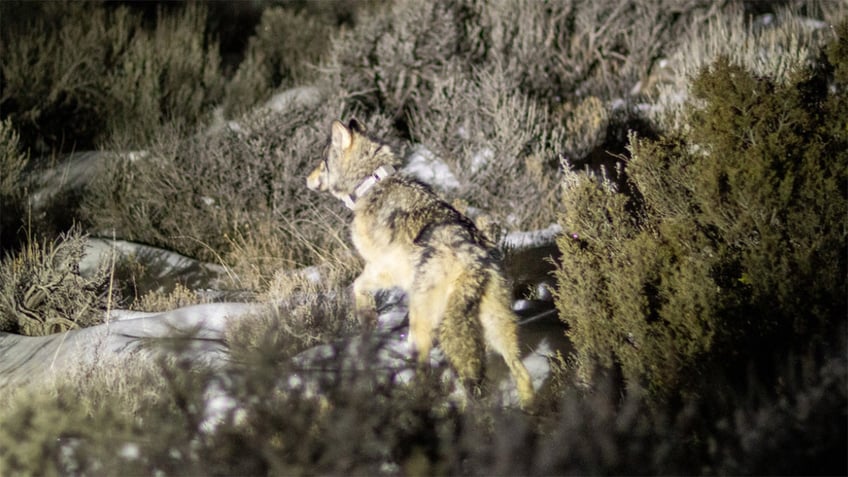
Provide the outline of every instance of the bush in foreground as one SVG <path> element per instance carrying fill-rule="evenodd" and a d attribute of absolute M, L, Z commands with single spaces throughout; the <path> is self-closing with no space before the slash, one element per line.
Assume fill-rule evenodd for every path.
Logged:
<path fill-rule="evenodd" d="M 103 363 L 49 383 L 36 383 L 4 394 L 3 401 L 11 404 L 0 411 L 0 470 L 4 475 L 93 474 L 313 475 L 317 474 L 434 475 L 692 474 L 765 473 L 844 474 L 844 454 L 848 372 L 844 357 L 823 361 L 812 359 L 808 373 L 788 374 L 780 397 L 734 397 L 732 414 L 720 411 L 708 401 L 693 400 L 681 411 L 658 409 L 633 394 L 622 400 L 614 386 L 599 385 L 590 392 L 569 386 L 565 392 L 545 395 L 535 416 L 504 408 L 483 399 L 472 401 L 461 411 L 450 395 L 451 385 L 441 381 L 438 373 L 420 374 L 409 384 L 394 383 L 395 374 L 370 366 L 322 375 L 291 363 L 291 357 L 309 342 L 305 337 L 337 332 L 330 323 L 344 320 L 326 298 L 307 304 L 320 320 L 293 326 L 288 315 L 298 303 L 290 301 L 249 325 L 261 328 L 254 336 L 236 343 L 235 359 L 215 371 L 180 354 L 150 362 L 135 356 L 121 362 Z M 307 377 L 322 383 L 320 396 L 295 384 Z M 363 351 L 363 362 L 373 361 L 377 348 Z M 212 399 L 220 412 L 215 417 L 205 412 Z M 326 363 L 331 369 L 338 366 L 331 357 Z"/>

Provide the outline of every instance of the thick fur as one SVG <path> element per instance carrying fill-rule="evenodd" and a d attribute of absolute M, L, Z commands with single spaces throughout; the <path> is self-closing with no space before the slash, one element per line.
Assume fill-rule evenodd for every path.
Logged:
<path fill-rule="evenodd" d="M 396 173 L 379 181 L 354 201 L 353 209 L 352 241 L 365 262 L 364 270 L 354 283 L 355 304 L 359 318 L 367 322 L 375 319 L 373 292 L 379 289 L 397 286 L 407 291 L 409 299 L 410 342 L 422 364 L 426 363 L 435 337 L 464 384 L 477 383 L 483 378 L 486 346 L 503 356 L 516 382 L 521 402 L 525 408 L 533 399 L 533 389 L 529 374 L 520 359 L 515 318 L 510 308 L 510 297 L 503 275 L 498 250 L 476 227 L 474 223 L 438 197 L 428 185 Z M 397 166 L 400 161 L 387 145 L 366 135 L 363 127 L 353 119 L 347 126 L 336 120 L 331 127 L 330 140 L 320 164 L 308 177 L 307 184 L 310 189 L 330 192 L 340 200 L 350 196 L 381 165 Z"/>

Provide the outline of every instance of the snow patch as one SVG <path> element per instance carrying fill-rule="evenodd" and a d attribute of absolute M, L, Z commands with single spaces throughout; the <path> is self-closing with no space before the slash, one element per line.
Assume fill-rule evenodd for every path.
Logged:
<path fill-rule="evenodd" d="M 322 275 L 321 270 L 318 266 L 309 266 L 302 270 L 303 275 L 305 279 L 312 283 L 320 283 L 323 279 Z"/>
<path fill-rule="evenodd" d="M 554 223 L 544 229 L 524 232 L 511 232 L 501 239 L 500 246 L 504 248 L 517 249 L 523 249 L 543 246 L 553 243 L 558 235 L 563 233 L 562 227 L 558 224 Z"/>
<path fill-rule="evenodd" d="M 223 389 L 219 383 L 213 381 L 204 391 L 204 402 L 205 404 L 202 423 L 200 423 L 200 427 L 204 432 L 211 433 L 216 429 L 218 425 L 224 422 L 228 415 L 232 414 L 234 425 L 242 424 L 246 418 L 246 413 L 243 408 L 240 408 L 237 400 L 231 396 Z"/>
<path fill-rule="evenodd" d="M 488 165 L 494 160 L 495 155 L 494 151 L 490 148 L 483 148 L 472 156 L 471 159 L 470 170 L 471 168 L 472 173 L 477 173 L 483 169 Z"/>
<path fill-rule="evenodd" d="M 309 86 L 302 86 L 285 90 L 274 95 L 270 99 L 264 103 L 263 108 L 276 112 L 284 112 L 292 107 L 308 106 L 317 104 L 321 99 L 321 95 L 320 91 L 317 87 Z"/>
<path fill-rule="evenodd" d="M 127 443 L 122 446 L 118 453 L 120 457 L 126 460 L 133 461 L 139 459 L 141 455 L 140 448 L 137 443 Z"/>
<path fill-rule="evenodd" d="M 460 184 L 456 177 L 452 172 L 446 163 L 436 157 L 434 153 L 422 145 L 417 145 L 414 149 L 407 157 L 407 164 L 402 170 L 407 174 L 435 187 L 445 191 L 451 191 L 459 188 Z"/>

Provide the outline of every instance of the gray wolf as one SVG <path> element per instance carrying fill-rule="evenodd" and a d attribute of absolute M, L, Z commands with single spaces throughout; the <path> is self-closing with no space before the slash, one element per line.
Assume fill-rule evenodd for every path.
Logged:
<path fill-rule="evenodd" d="M 353 118 L 347 126 L 337 120 L 332 123 L 329 142 L 324 151 L 322 161 L 307 177 L 307 186 L 314 191 L 328 191 L 353 210 L 352 241 L 365 263 L 364 269 L 354 283 L 353 290 L 357 316 L 367 323 L 376 319 L 373 291 L 396 286 L 406 291 L 409 298 L 409 342 L 421 366 L 428 364 L 430 350 L 436 340 L 465 387 L 479 384 L 483 377 L 487 346 L 503 357 L 516 383 L 521 404 L 525 409 L 532 401 L 534 392 L 528 372 L 519 357 L 516 318 L 510 307 L 510 294 L 502 270 L 499 251 L 478 229 L 473 222 L 437 196 L 429 186 L 394 171 L 401 161 L 388 145 L 367 135 L 363 126 Z"/>

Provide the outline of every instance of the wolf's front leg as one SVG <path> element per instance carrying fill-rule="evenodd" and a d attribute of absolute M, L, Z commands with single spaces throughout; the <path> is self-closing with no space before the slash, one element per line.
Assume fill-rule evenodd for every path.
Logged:
<path fill-rule="evenodd" d="M 377 319 L 376 305 L 374 295 L 377 290 L 391 286 L 390 280 L 390 276 L 374 266 L 369 266 L 367 263 L 364 270 L 354 282 L 353 287 L 355 311 L 357 317 L 363 326 L 370 328 L 376 325 Z"/>

